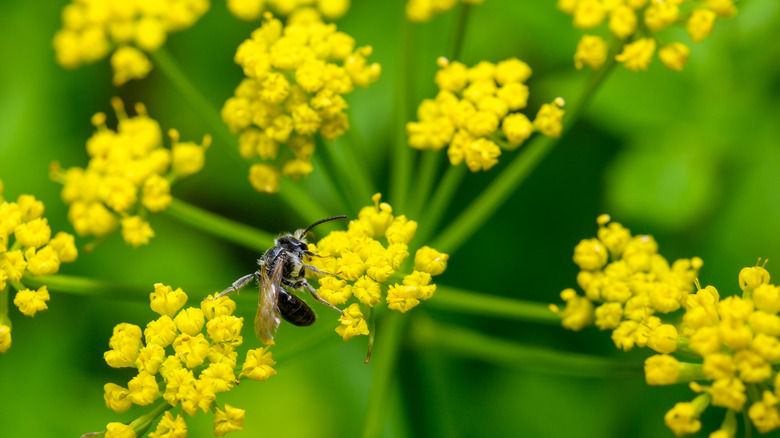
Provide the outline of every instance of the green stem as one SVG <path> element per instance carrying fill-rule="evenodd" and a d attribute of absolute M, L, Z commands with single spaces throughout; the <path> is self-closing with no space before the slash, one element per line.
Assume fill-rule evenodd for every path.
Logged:
<path fill-rule="evenodd" d="M 215 134 L 220 139 L 226 144 L 226 148 L 218 150 L 226 151 L 237 162 L 245 162 L 239 157 L 236 137 L 223 122 L 219 113 L 215 108 L 189 80 L 165 47 L 162 47 L 150 55 L 163 74 L 167 77 L 173 87 L 204 121 Z M 327 213 L 321 214 L 324 210 L 315 199 L 301 189 L 292 189 L 293 185 L 289 178 L 282 178 L 279 196 L 303 218 L 310 222 L 326 217 Z"/>
<path fill-rule="evenodd" d="M 450 164 L 445 172 L 434 193 L 424 210 L 423 215 L 420 219 L 416 241 L 423 244 L 427 243 L 431 235 L 435 232 L 463 179 L 468 171 L 466 165 L 451 166 Z"/>
<path fill-rule="evenodd" d="M 306 224 L 312 223 L 332 215 L 326 209 L 298 184 L 286 177 L 281 179 L 279 196 L 284 200 L 287 205 L 297 213 L 300 217 L 304 219 Z"/>
<path fill-rule="evenodd" d="M 405 211 L 412 173 L 413 161 L 412 151 L 407 142 L 405 125 L 409 119 L 410 110 L 409 106 L 412 99 L 412 82 L 414 72 L 410 65 L 413 47 L 412 27 L 409 21 L 404 18 L 402 21 L 399 39 L 399 59 L 397 63 L 398 79 L 397 88 L 399 92 L 395 94 L 394 105 L 394 112 L 397 116 L 395 122 L 395 134 L 390 179 L 390 193 L 389 200 L 396 210 Z"/>
<path fill-rule="evenodd" d="M 348 147 L 341 147 L 337 149 L 336 142 L 327 143 L 322 139 L 317 137 L 317 149 L 323 151 L 328 157 L 328 161 L 334 171 L 330 173 L 337 175 L 335 180 L 340 188 L 342 193 L 346 198 L 347 203 L 354 212 L 362 202 L 370 202 L 370 194 L 365 184 L 358 175 L 355 166 L 360 166 L 360 163 L 348 163 L 345 154 L 339 152 L 343 152 Z"/>
<path fill-rule="evenodd" d="M 334 144 L 339 146 L 346 176 L 355 185 L 353 188 L 358 196 L 358 198 L 364 202 L 370 202 L 371 195 L 376 192 L 376 188 L 368 173 L 369 165 L 366 159 L 361 157 L 359 153 L 359 147 L 353 136 L 345 136 Z M 350 129 L 354 129 L 354 125 Z"/>
<path fill-rule="evenodd" d="M 21 280 L 27 287 L 36 288 L 46 285 L 49 290 L 60 293 L 96 297 L 124 299 L 134 301 L 142 298 L 148 300 L 151 289 L 148 285 L 144 286 L 140 285 L 117 284 L 109 282 L 76 276 L 70 276 L 61 274 L 36 276 L 25 274 Z"/>
<path fill-rule="evenodd" d="M 726 413 L 723 421 L 721 425 L 720 429 L 726 431 L 731 434 L 727 436 L 736 436 L 737 429 L 738 427 L 736 415 L 736 411 L 728 409 Z"/>
<path fill-rule="evenodd" d="M 451 46 L 452 48 L 449 54 L 451 60 L 459 59 L 461 55 L 462 47 L 465 36 L 469 13 L 472 7 L 468 4 L 462 3 L 460 6 L 456 23 L 455 31 L 451 38 Z"/>
<path fill-rule="evenodd" d="M 594 356 L 559 351 L 531 346 L 521 345 L 507 340 L 495 338 L 469 329 L 437 323 L 423 317 L 417 317 L 410 332 L 413 346 L 422 350 L 434 349 L 441 350 L 450 355 L 479 360 L 503 366 L 539 373 L 566 376 L 592 378 L 602 378 L 622 376 L 642 376 L 642 363 L 622 362 Z"/>
<path fill-rule="evenodd" d="M 504 318 L 528 322 L 550 324 L 556 325 L 561 323 L 560 317 L 549 309 L 546 304 L 524 301 L 511 298 L 487 295 L 440 285 L 437 285 L 437 290 L 433 298 L 426 302 L 427 307 L 459 313 L 497 318 Z"/>
<path fill-rule="evenodd" d="M 301 356 L 307 355 L 320 348 L 336 343 L 340 338 L 333 333 L 335 332 L 331 329 L 329 330 L 322 330 L 319 332 L 311 335 L 306 339 L 299 342 L 289 348 L 284 349 L 275 346 L 273 350 L 274 358 L 277 363 L 290 363 L 295 359 Z"/>
<path fill-rule="evenodd" d="M 422 161 L 418 169 L 418 177 L 415 183 L 414 197 L 413 202 L 409 209 L 409 214 L 414 218 L 418 217 L 426 202 L 429 198 L 430 192 L 441 161 L 441 153 L 438 151 L 425 151 L 422 155 Z M 450 36 L 450 42 L 449 59 L 454 60 L 459 58 L 461 54 L 463 42 L 465 37 L 469 13 L 472 7 L 467 4 L 461 4 L 458 10 L 458 14 L 453 32 Z M 445 205 L 449 205 L 449 199 L 447 199 Z"/>
<path fill-rule="evenodd" d="M 557 143 L 559 139 L 547 137 L 537 134 L 531 142 L 523 150 L 496 178 L 435 240 L 432 246 L 438 250 L 450 253 L 455 251 L 480 227 L 490 218 L 493 214 L 525 180 Z M 605 64 L 591 76 L 579 99 L 575 103 L 564 120 L 561 138 L 565 135 L 579 117 L 583 109 L 594 95 L 599 86 L 604 80 L 614 64 L 614 56 L 610 56 Z"/>
<path fill-rule="evenodd" d="M 371 161 L 369 156 L 367 155 L 368 151 L 364 138 L 358 129 L 352 111 L 348 111 L 349 128 L 342 138 L 345 143 L 349 146 L 358 163 L 363 163 L 366 168 L 366 171 L 370 173 L 369 169 L 377 163 Z"/>
<path fill-rule="evenodd" d="M 369 308 L 367 317 L 368 323 L 368 327 L 369 331 L 368 338 L 367 354 L 364 363 L 367 364 L 369 363 L 372 353 L 374 343 L 375 339 L 376 329 L 376 319 L 377 315 L 373 306 Z"/>
<path fill-rule="evenodd" d="M 419 218 L 425 204 L 429 199 L 431 193 L 435 178 L 438 172 L 443 154 L 439 151 L 426 150 L 422 152 L 421 164 L 418 167 L 418 173 L 415 182 L 415 187 L 414 194 L 408 209 L 408 215 L 412 218 Z"/>
<path fill-rule="evenodd" d="M 166 401 L 162 401 L 154 406 L 152 410 L 146 414 L 139 417 L 130 423 L 129 425 L 135 432 L 137 437 L 143 436 L 150 428 L 155 419 L 161 415 L 166 411 L 174 407 Z"/>
<path fill-rule="evenodd" d="M 371 389 L 369 395 L 362 438 L 381 437 L 387 411 L 387 406 L 392 385 L 395 380 L 395 368 L 400 351 L 404 326 L 407 319 L 398 312 L 392 311 L 387 313 L 379 328 L 380 332 L 376 344 L 374 358 L 374 370 Z"/>
<path fill-rule="evenodd" d="M 330 204 L 332 211 L 345 213 L 349 211 L 345 200 L 340 195 L 343 191 L 339 189 L 337 184 L 331 176 L 326 166 L 327 165 L 321 154 L 315 154 L 311 157 L 312 162 L 315 167 L 315 172 L 321 172 L 322 178 L 324 182 L 325 186 L 323 190 L 331 194 L 327 202 Z"/>
<path fill-rule="evenodd" d="M 223 122 L 219 113 L 215 108 L 190 81 L 170 54 L 165 46 L 161 46 L 157 51 L 150 53 L 151 58 L 159 69 L 168 79 L 173 88 L 177 90 L 182 97 L 205 122 L 218 138 L 230 147 L 227 149 L 238 150 L 234 147 L 237 142 L 235 135 L 231 132 Z"/>
<path fill-rule="evenodd" d="M 180 221 L 239 245 L 259 252 L 263 252 L 274 244 L 274 235 L 251 227 L 215 214 L 189 204 L 175 197 L 169 207 L 164 211 L 170 216 Z"/>
<path fill-rule="evenodd" d="M 9 303 L 8 305 L 9 297 L 9 286 L 7 285 L 0 290 L 0 324 L 5 325 L 11 328 L 11 322 L 8 316 L 9 310 Z"/>

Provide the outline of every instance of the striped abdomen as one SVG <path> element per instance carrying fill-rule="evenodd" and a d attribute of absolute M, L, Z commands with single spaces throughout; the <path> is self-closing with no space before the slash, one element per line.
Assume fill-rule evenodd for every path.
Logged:
<path fill-rule="evenodd" d="M 280 292 L 278 298 L 278 306 L 281 316 L 287 321 L 297 326 L 307 326 L 313 324 L 316 319 L 316 315 L 312 309 L 301 299 L 295 295 L 287 292 L 284 288 L 280 288 Z"/>

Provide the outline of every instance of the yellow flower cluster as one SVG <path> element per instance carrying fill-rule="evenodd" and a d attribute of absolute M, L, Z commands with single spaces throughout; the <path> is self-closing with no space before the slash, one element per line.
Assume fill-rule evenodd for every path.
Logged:
<path fill-rule="evenodd" d="M 436 287 L 431 278 L 444 272 L 449 256 L 424 245 L 416 251 L 413 265 L 407 260 L 409 256 L 409 243 L 415 235 L 418 223 L 407 219 L 404 215 L 394 216 L 390 204 L 380 203 L 381 195 L 376 193 L 373 197 L 374 205 L 365 207 L 359 212 L 358 219 L 350 221 L 347 231 L 334 231 L 308 247 L 318 255 L 310 258 L 307 262 L 325 272 L 336 274 L 323 276 L 315 274 L 319 279 L 318 294 L 333 305 L 345 304 L 353 296 L 360 304 L 352 303 L 345 310 L 336 331 L 346 340 L 357 335 L 365 335 L 370 332 L 360 305 L 371 309 L 384 298 L 388 308 L 402 312 L 406 312 L 434 294 Z"/>
<path fill-rule="evenodd" d="M 574 260 L 581 270 L 576 279 L 586 294 L 580 297 L 572 288 L 561 292 L 566 308 L 550 307 L 562 317 L 562 326 L 577 331 L 594 322 L 601 329 L 611 329 L 616 346 L 626 351 L 635 346 L 648 347 L 658 353 L 645 360 L 645 379 L 650 386 L 690 382 L 690 388 L 699 395 L 689 402 L 677 403 L 665 416 L 666 425 L 678 436 L 695 433 L 701 429 L 700 415 L 711 405 L 728 409 L 722 428 L 710 436 L 734 437 L 736 432 L 736 413 L 744 412 L 758 432 L 765 433 L 780 428 L 780 287 L 770 283 L 770 275 L 762 265 L 741 269 L 738 279 L 742 294 L 723 298 L 713 285 L 701 288 L 695 278 L 703 262 L 698 258 L 677 260 L 670 266 L 657 252 L 657 245 L 651 236 L 632 236 L 628 230 L 603 215 L 599 219 L 598 238 L 582 240 L 575 249 Z M 675 353 L 680 353 L 685 359 L 676 358 Z"/>
<path fill-rule="evenodd" d="M 120 323 L 115 328 L 109 342 L 110 348 L 104 355 L 107 365 L 116 368 L 136 368 L 139 372 L 124 387 L 110 382 L 103 387 L 106 406 L 118 413 L 126 412 L 132 405 L 147 406 L 163 397 L 166 409 L 173 409 L 179 406 L 184 413 L 194 417 L 199 411 L 207 412 L 213 409 L 217 394 L 229 391 L 243 377 L 263 382 L 276 373 L 271 352 L 266 348 L 249 350 L 237 376 L 237 347 L 242 344 L 243 318 L 234 316 L 235 302 L 225 296 L 212 300 L 216 293 L 202 301 L 200 307 L 183 308 L 188 298 L 184 291 L 157 283 L 150 295 L 150 308 L 161 317 L 149 322 L 144 329 L 134 324 Z M 224 410 L 217 407 L 214 416 L 214 432 L 217 437 L 230 431 L 243 429 L 244 411 L 226 404 Z M 180 414 L 173 416 L 168 410 L 149 437 L 186 436 L 186 422 Z M 108 424 L 106 436 L 135 436 L 140 431 L 133 428 L 135 422 L 128 425 L 117 423 Z"/>
<path fill-rule="evenodd" d="M 56 33 L 53 41 L 58 63 L 66 68 L 73 68 L 102 59 L 114 50 L 110 62 L 114 72 L 113 83 L 118 86 L 132 79 L 143 79 L 153 67 L 145 52 L 154 52 L 165 42 L 168 33 L 185 29 L 193 25 L 209 8 L 209 0 L 161 0 L 155 1 L 133 0 L 73 0 L 62 10 L 62 28 Z"/>
<path fill-rule="evenodd" d="M 655 339 L 651 336 L 662 324 L 659 315 L 671 313 L 681 308 L 685 298 L 695 290 L 694 281 L 703 263 L 700 258 L 680 259 L 671 264 L 659 254 L 657 242 L 649 235 L 632 236 L 629 230 L 615 222 L 610 223 L 609 215 L 601 215 L 597 221 L 599 225 L 598 238 L 582 240 L 575 248 L 573 259 L 580 269 L 576 281 L 585 293 L 579 296 L 574 289 L 565 289 L 560 296 L 566 303 L 565 308 L 551 307 L 562 319 L 562 325 L 569 330 L 579 330 L 593 323 L 602 330 L 612 330 L 612 339 L 617 347 L 627 351 L 636 346 L 642 347 L 662 344 L 669 349 L 662 338 Z"/>
<path fill-rule="evenodd" d="M 656 34 L 676 24 L 684 23 L 692 42 L 697 43 L 707 38 L 711 33 L 717 18 L 727 18 L 736 14 L 735 0 L 706 0 L 702 1 L 680 0 L 558 0 L 558 8 L 573 16 L 573 25 L 578 28 L 585 29 L 595 28 L 605 23 L 610 33 L 622 42 L 622 52 L 616 55 L 615 59 L 629 69 L 635 71 L 647 69 L 654 56 L 658 42 L 663 39 Z M 595 35 L 584 35 L 579 42 L 574 58 L 576 68 L 581 69 L 584 64 L 596 70 L 606 61 L 608 48 L 604 37 Z M 658 54 L 661 61 L 667 68 L 676 71 L 682 70 L 690 53 L 689 47 L 680 42 L 675 41 L 667 44 L 659 50 Z"/>
<path fill-rule="evenodd" d="M 355 86 L 366 87 L 379 78 L 381 67 L 377 64 L 368 64 L 366 58 L 372 52 L 370 47 L 355 48 L 355 40 L 350 36 L 337 30 L 335 24 L 324 24 L 317 14 L 302 12 L 290 17 L 286 26 L 266 12 L 264 24 L 238 47 L 235 60 L 243 69 L 246 76 L 222 108 L 222 118 L 233 132 L 239 133 L 239 153 L 246 159 L 260 158 L 261 162 L 251 166 L 249 178 L 252 185 L 259 193 L 274 193 L 278 191 L 281 174 L 296 179 L 312 172 L 311 157 L 315 148 L 314 136 L 318 133 L 327 140 L 335 140 L 349 128 L 347 116 L 344 111 L 348 105 L 342 96 L 351 92 Z M 281 144 L 286 144 L 288 149 L 280 151 Z"/>
<path fill-rule="evenodd" d="M 283 16 L 288 16 L 304 8 L 313 8 L 326 19 L 331 20 L 335 20 L 341 18 L 348 10 L 350 6 L 350 0 L 227 0 L 227 6 L 229 11 L 237 18 L 248 21 L 252 21 L 261 17 L 266 8 L 272 10 L 276 13 Z"/>
<path fill-rule="evenodd" d="M 418 122 L 408 122 L 406 126 L 410 146 L 419 149 L 440 150 L 448 145 L 448 155 L 452 165 L 458 165 L 464 162 L 472 172 L 488 170 L 497 164 L 502 149 L 515 150 L 536 130 L 549 137 L 559 137 L 562 131 L 563 99 L 558 98 L 552 103 L 542 105 L 533 122 L 519 110 L 526 108 L 529 94 L 528 86 L 524 83 L 533 73 L 526 63 L 514 58 L 495 64 L 483 61 L 470 68 L 459 62 L 450 62 L 444 58 L 438 58 L 440 69 L 434 79 L 440 91 L 435 99 L 424 99 L 417 111 Z"/>
<path fill-rule="evenodd" d="M 409 20 L 415 22 L 426 22 L 431 20 L 434 16 L 452 9 L 458 4 L 459 0 L 408 0 L 406 6 L 406 15 Z M 469 5 L 477 5 L 482 4 L 485 0 L 460 0 L 460 2 Z"/>
<path fill-rule="evenodd" d="M 763 434 L 780 428 L 780 375 L 778 371 L 780 356 L 780 287 L 771 284 L 769 272 L 762 266 L 742 268 L 738 277 L 742 294 L 722 298 L 716 288 L 708 286 L 686 297 L 682 304 L 685 311 L 680 322 L 674 325 L 666 324 L 670 347 L 664 350 L 655 348 L 660 354 L 648 358 L 645 364 L 645 372 L 648 385 L 664 385 L 699 380 L 708 383 L 690 382 L 690 389 L 701 394 L 692 402 L 677 403 L 666 415 L 666 423 L 678 436 L 698 432 L 701 426 L 699 417 L 708 406 L 725 407 L 731 412 L 745 412 L 755 428 Z M 688 357 L 698 357 L 694 364 L 671 356 L 672 352 L 683 352 Z M 734 430 L 721 430 L 723 436 L 733 436 L 737 426 L 734 422 Z"/>
<path fill-rule="evenodd" d="M 57 273 L 61 264 L 75 261 L 78 255 L 73 235 L 60 231 L 54 236 L 46 218 L 44 218 L 44 204 L 33 196 L 28 194 L 19 195 L 16 202 L 6 202 L 3 197 L 3 185 L 0 180 L 0 352 L 5 353 L 10 347 L 12 342 L 11 331 L 11 321 L 7 313 L 9 294 L 11 287 L 17 291 L 13 301 L 20 312 L 27 316 L 34 316 L 37 312 L 48 309 L 47 304 L 50 298 L 47 286 L 43 285 L 36 290 L 26 288 L 23 283 L 23 275 L 49 275 Z"/>
<path fill-rule="evenodd" d="M 78 235 L 106 236 L 119 225 L 125 242 L 135 247 L 148 243 L 154 232 L 145 218 L 148 212 L 158 212 L 164 210 L 171 202 L 170 185 L 176 178 L 188 176 L 202 170 L 205 150 L 210 144 L 210 137 L 206 135 L 201 146 L 191 142 L 179 142 L 179 133 L 175 130 L 168 131 L 173 143 L 170 149 L 162 148 L 163 138 L 159 123 L 147 116 L 145 107 L 140 103 L 135 106 L 137 116 L 128 117 L 121 100 L 114 98 L 112 104 L 119 120 L 116 132 L 106 127 L 106 114 L 98 113 L 91 119 L 98 131 L 85 143 L 90 160 L 86 168 L 73 167 L 63 171 L 55 165 L 52 170 L 52 178 L 64 185 L 61 194 L 63 200 L 69 207 L 68 217 Z"/>

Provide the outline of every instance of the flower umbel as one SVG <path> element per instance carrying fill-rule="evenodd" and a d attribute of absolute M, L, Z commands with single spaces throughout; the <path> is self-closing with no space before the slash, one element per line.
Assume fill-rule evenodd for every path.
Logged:
<path fill-rule="evenodd" d="M 714 286 L 700 287 L 696 277 L 703 261 L 697 258 L 677 260 L 670 265 L 657 251 L 657 245 L 651 236 L 633 236 L 621 225 L 602 215 L 599 219 L 598 238 L 583 240 L 575 247 L 574 260 L 581 270 L 576 280 L 585 293 L 582 297 L 571 288 L 561 292 L 566 308 L 550 307 L 561 316 L 563 327 L 579 330 L 594 322 L 602 330 L 611 329 L 614 345 L 626 351 L 634 347 L 648 347 L 658 353 L 645 360 L 645 377 L 648 385 L 665 385 L 690 382 L 690 388 L 700 395 L 691 402 L 680 402 L 665 415 L 666 424 L 679 436 L 698 432 L 701 427 L 700 415 L 709 406 L 728 408 L 728 412 L 744 412 L 761 434 L 780 428 L 780 384 L 777 364 L 780 359 L 780 288 L 770 283 L 770 275 L 763 265 L 745 268 L 738 274 L 742 294 L 723 297 Z M 687 356 L 679 358 L 671 355 L 684 350 Z M 669 313 L 682 311 L 682 317 L 671 317 Z M 751 390 L 761 395 L 760 399 L 749 396 Z"/>
<path fill-rule="evenodd" d="M 111 60 L 111 65 L 114 72 L 113 84 L 119 86 L 131 79 L 140 79 L 145 77 L 152 68 L 151 63 L 144 52 L 153 52 L 163 45 L 169 33 L 185 29 L 193 25 L 209 8 L 209 0 L 161 0 L 154 2 L 154 6 L 140 0 L 128 0 L 115 5 L 102 1 L 84 1 L 74 0 L 62 10 L 62 27 L 55 35 L 53 43 L 58 63 L 66 68 L 72 69 L 102 59 L 114 50 Z"/>
<path fill-rule="evenodd" d="M 464 163 L 473 172 L 488 170 L 496 164 L 503 150 L 515 150 L 536 131 L 551 137 L 559 137 L 562 129 L 563 99 L 559 98 L 552 104 L 543 104 L 533 121 L 519 110 L 526 108 L 529 90 L 525 82 L 532 73 L 528 65 L 515 57 L 495 64 L 484 61 L 470 68 L 459 62 L 451 62 L 444 58 L 438 58 L 440 69 L 436 75 L 435 81 L 440 90 L 435 99 L 425 99 L 420 105 L 417 112 L 418 121 L 406 124 L 409 145 L 415 148 L 439 150 L 448 146 L 447 154 L 452 165 Z"/>
<path fill-rule="evenodd" d="M 319 134 L 327 140 L 335 140 L 349 129 L 347 116 L 344 111 L 348 106 L 343 97 L 357 87 L 366 87 L 378 79 L 381 71 L 379 64 L 369 64 L 366 58 L 373 52 L 370 46 L 356 48 L 353 37 L 337 30 L 335 24 L 325 24 L 316 16 L 293 15 L 284 26 L 281 21 L 266 13 L 263 25 L 252 33 L 252 37 L 239 45 L 234 59 L 243 69 L 246 76 L 222 108 L 222 118 L 233 132 L 239 133 L 239 152 L 246 159 L 257 160 L 250 170 L 249 181 L 258 192 L 275 194 L 279 189 L 279 181 L 282 174 L 295 179 L 308 175 L 312 170 L 311 157 L 315 149 L 315 135 Z"/>
<path fill-rule="evenodd" d="M 394 216 L 390 205 L 381 201 L 381 195 L 373 195 L 374 205 L 362 208 L 357 219 L 350 221 L 347 231 L 334 231 L 309 247 L 318 257 L 311 257 L 308 262 L 322 271 L 335 274 L 326 276 L 315 274 L 319 279 L 318 294 L 332 304 L 344 304 L 354 297 L 356 301 L 350 304 L 339 319 L 340 324 L 335 330 L 346 340 L 358 335 L 368 335 L 369 330 L 366 318 L 369 310 L 381 301 L 383 297 L 389 309 L 406 312 L 434 294 L 437 286 L 432 283 L 432 276 L 441 274 L 445 270 L 449 256 L 426 246 L 416 250 L 413 264 L 409 258 L 409 243 L 416 233 L 417 223 L 408 219 L 404 215 Z"/>
<path fill-rule="evenodd" d="M 23 315 L 33 317 L 39 312 L 47 309 L 50 295 L 46 284 L 32 290 L 25 286 L 25 277 L 57 274 L 62 263 L 69 263 L 76 260 L 78 253 L 73 235 L 63 232 L 57 232 L 54 236 L 46 218 L 43 216 L 45 208 L 43 203 L 30 194 L 23 194 L 17 197 L 16 202 L 7 202 L 2 195 L 2 183 L 0 180 L 0 352 L 4 353 L 10 348 L 12 340 L 11 331 L 12 326 L 8 311 L 9 293 L 13 290 L 17 291 L 12 301 Z"/>
<path fill-rule="evenodd" d="M 116 131 L 106 127 L 106 114 L 98 113 L 91 119 L 98 131 L 86 142 L 86 150 L 91 159 L 85 168 L 75 167 L 62 171 L 56 163 L 52 166 L 52 178 L 64 185 L 60 196 L 69 207 L 68 216 L 77 234 L 104 237 L 120 226 L 123 238 L 129 245 L 137 247 L 148 243 L 155 233 L 146 219 L 149 212 L 164 211 L 172 201 L 170 190 L 171 182 L 180 177 L 188 176 L 202 170 L 205 151 L 211 143 L 211 136 L 205 136 L 201 146 L 191 142 L 180 142 L 177 130 L 168 132 L 173 142 L 170 149 L 164 148 L 162 131 L 159 124 L 148 116 L 144 104 L 135 104 L 136 116 L 130 117 L 126 114 L 122 101 L 115 97 L 112 104 L 119 120 Z"/>
<path fill-rule="evenodd" d="M 712 32 L 716 19 L 733 16 L 736 12 L 733 0 L 717 0 L 698 2 L 687 0 L 658 0 L 612 1 L 590 0 L 558 0 L 558 8 L 568 14 L 572 15 L 574 28 L 591 29 L 606 27 L 613 39 L 621 44 L 622 50 L 615 59 L 629 69 L 635 71 L 646 70 L 653 58 L 658 42 L 670 39 L 665 34 L 665 29 L 684 23 L 692 43 L 697 43 L 707 38 Z M 584 64 L 596 70 L 606 60 L 607 44 L 603 36 L 587 35 L 581 39 L 574 57 L 576 69 L 580 69 Z M 681 70 L 684 66 L 691 49 L 680 41 L 673 41 L 666 44 L 659 52 L 659 57 L 664 65 L 675 72 Z"/>
<path fill-rule="evenodd" d="M 226 296 L 212 300 L 216 294 L 209 296 L 202 304 L 203 309 L 183 308 L 188 296 L 181 290 L 157 283 L 150 297 L 150 308 L 162 316 L 149 322 L 143 332 L 139 326 L 127 323 L 117 325 L 109 343 L 111 349 L 104 354 L 109 366 L 117 368 L 136 368 L 139 373 L 128 382 L 126 387 L 112 383 L 104 385 L 106 406 L 118 413 L 126 411 L 133 405 L 145 406 L 158 403 L 148 415 L 152 415 L 146 425 L 164 413 L 151 437 L 185 437 L 187 429 L 184 416 L 169 412 L 179 408 L 190 416 L 216 409 L 214 431 L 217 437 L 230 431 L 243 429 L 244 411 L 227 405 L 224 411 L 215 406 L 217 394 L 228 391 L 238 383 L 241 377 L 263 381 L 277 372 L 272 367 L 275 363 L 268 349 L 250 350 L 243 365 L 238 365 L 236 348 L 242 343 L 241 331 L 243 319 L 231 315 L 236 303 Z M 128 428 L 135 433 L 142 432 L 133 421 Z M 236 370 L 242 370 L 241 374 L 237 376 Z M 200 331 L 206 327 L 206 335 Z M 208 322 L 203 323 L 204 315 Z"/>

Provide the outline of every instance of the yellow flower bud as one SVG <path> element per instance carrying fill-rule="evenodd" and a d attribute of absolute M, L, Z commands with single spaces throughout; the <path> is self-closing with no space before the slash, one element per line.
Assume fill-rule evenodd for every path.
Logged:
<path fill-rule="evenodd" d="M 641 38 L 623 47 L 623 51 L 615 57 L 616 61 L 623 63 L 625 67 L 633 71 L 646 70 L 648 67 L 651 61 L 656 48 L 656 41 L 651 38 Z"/>
<path fill-rule="evenodd" d="M 242 342 L 241 329 L 243 326 L 243 317 L 236 317 L 232 315 L 222 315 L 210 320 L 206 323 L 207 331 L 212 341 L 218 343 L 226 343 L 234 346 L 239 346 Z"/>
<path fill-rule="evenodd" d="M 647 346 L 659 353 L 668 354 L 674 352 L 677 348 L 677 343 L 678 333 L 676 327 L 670 324 L 663 324 L 654 329 L 648 339 Z"/>
<path fill-rule="evenodd" d="M 171 318 L 167 315 L 162 315 L 161 317 L 148 323 L 144 331 L 144 335 L 147 345 L 154 344 L 164 348 L 171 344 L 176 337 L 176 326 Z"/>
<path fill-rule="evenodd" d="M 247 353 L 246 358 L 242 366 L 242 371 L 239 377 L 244 377 L 259 381 L 265 381 L 277 372 L 272 368 L 276 363 L 273 359 L 272 354 L 267 347 L 250 350 Z"/>
<path fill-rule="evenodd" d="M 155 431 L 149 434 L 149 438 L 185 438 L 187 435 L 187 427 L 184 418 L 180 415 L 178 415 L 174 418 L 170 411 L 166 411 L 160 420 Z"/>
<path fill-rule="evenodd" d="M 11 328 L 10 326 L 4 324 L 0 324 L 0 353 L 5 353 L 10 347 L 12 343 Z"/>
<path fill-rule="evenodd" d="M 189 334 L 190 336 L 194 336 L 201 332 L 203 326 L 205 321 L 204 316 L 204 312 L 198 308 L 190 307 L 180 311 L 173 320 L 177 329 L 182 333 Z"/>
<path fill-rule="evenodd" d="M 25 251 L 25 257 L 27 260 L 27 270 L 34 275 L 50 275 L 58 272 L 60 265 L 60 261 L 56 251 L 50 246 L 48 245 L 37 251 L 31 247 Z"/>
<path fill-rule="evenodd" d="M 118 413 L 126 412 L 132 405 L 132 402 L 129 397 L 129 390 L 113 383 L 106 383 L 104 386 L 104 397 L 106 405 L 108 408 L 113 410 Z"/>
<path fill-rule="evenodd" d="M 357 335 L 368 335 L 369 333 L 367 323 L 362 313 L 358 304 L 354 303 L 347 308 L 339 319 L 340 325 L 335 330 L 345 341 Z"/>
<path fill-rule="evenodd" d="M 177 356 L 187 368 L 193 368 L 202 364 L 208 355 L 209 349 L 209 341 L 200 333 L 194 336 L 183 334 L 179 335 L 173 342 L 173 347 Z"/>
<path fill-rule="evenodd" d="M 243 425 L 245 413 L 244 409 L 235 408 L 228 404 L 225 404 L 225 411 L 217 407 L 214 416 L 214 421 L 213 430 L 215 436 L 223 436 L 230 431 L 243 430 Z"/>
<path fill-rule="evenodd" d="M 104 436 L 107 438 L 136 438 L 136 434 L 134 430 L 129 426 L 122 423 L 113 422 L 108 424 L 106 432 Z"/>
<path fill-rule="evenodd" d="M 39 311 L 45 310 L 49 307 L 45 304 L 49 301 L 50 297 L 47 287 L 44 285 L 37 290 L 25 289 L 18 291 L 14 299 L 14 303 L 25 316 L 34 316 Z"/>
<path fill-rule="evenodd" d="M 676 383 L 679 376 L 680 368 L 680 362 L 675 358 L 667 354 L 657 354 L 646 359 L 644 367 L 645 377 L 648 385 L 668 385 Z"/>
<path fill-rule="evenodd" d="M 19 224 L 15 229 L 14 234 L 17 241 L 25 247 L 39 248 L 48 242 L 51 236 L 51 230 L 45 218 L 37 218 L 27 222 Z"/>
<path fill-rule="evenodd" d="M 602 64 L 606 61 L 607 51 L 607 43 L 599 36 L 587 35 L 583 35 L 578 44 L 574 57 L 575 68 L 580 69 L 586 65 L 594 70 L 600 68 Z"/>
<path fill-rule="evenodd" d="M 128 397 L 132 402 L 134 404 L 141 406 L 147 406 L 159 398 L 159 387 L 154 376 L 145 371 L 142 371 L 128 382 L 128 389 L 129 393 Z"/>

